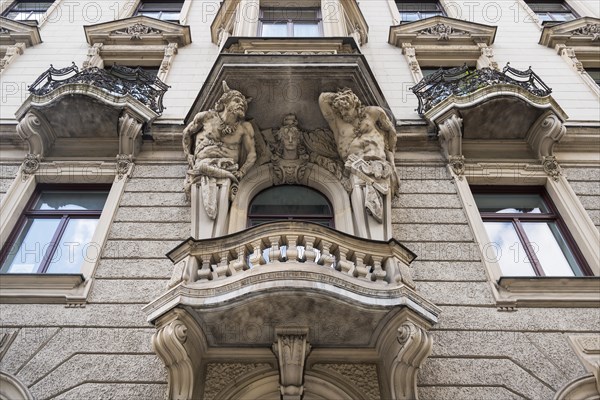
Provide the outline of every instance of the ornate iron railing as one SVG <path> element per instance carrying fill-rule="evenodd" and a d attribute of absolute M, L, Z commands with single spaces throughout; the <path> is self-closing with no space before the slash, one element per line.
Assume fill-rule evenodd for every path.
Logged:
<path fill-rule="evenodd" d="M 507 64 L 501 72 L 491 68 L 469 69 L 466 65 L 446 70 L 441 69 L 421 80 L 418 84 L 411 88 L 412 92 L 417 96 L 419 103 L 417 112 L 422 116 L 437 104 L 452 95 L 463 96 L 470 94 L 484 87 L 505 84 L 521 87 L 536 96 L 544 97 L 550 94 L 552 90 L 529 68 L 524 71 L 517 70 Z"/>
<path fill-rule="evenodd" d="M 44 95 L 58 88 L 68 84 L 89 84 L 115 95 L 123 96 L 128 94 L 160 115 L 164 109 L 162 101 L 169 86 L 156 77 L 139 67 L 134 69 L 118 65 L 113 65 L 110 70 L 106 70 L 94 67 L 79 71 L 78 67 L 74 63 L 70 66 L 65 68 L 57 69 L 52 66 L 41 75 L 37 79 L 29 88 L 30 92 L 36 95 Z"/>

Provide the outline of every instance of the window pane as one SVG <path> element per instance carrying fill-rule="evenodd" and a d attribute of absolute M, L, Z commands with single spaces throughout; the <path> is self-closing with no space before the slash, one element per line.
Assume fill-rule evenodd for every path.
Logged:
<path fill-rule="evenodd" d="M 536 194 L 474 194 L 474 198 L 480 212 L 509 213 L 549 213 L 549 210 L 541 196 Z"/>
<path fill-rule="evenodd" d="M 533 223 L 522 223 L 523 227 L 530 242 L 543 269 L 546 276 L 581 276 L 582 274 L 572 253 L 555 223 Z"/>
<path fill-rule="evenodd" d="M 415 12 L 401 12 L 401 20 L 405 22 L 411 22 L 419 20 L 419 13 Z"/>
<path fill-rule="evenodd" d="M 265 190 L 255 197 L 250 208 L 250 214 L 269 215 L 281 215 L 286 216 L 303 215 L 310 216 L 308 215 L 331 216 L 332 214 L 328 201 L 323 195 L 309 188 L 298 186 L 279 186 Z"/>
<path fill-rule="evenodd" d="M 177 1 L 173 2 L 143 2 L 141 6 L 140 5 L 140 10 L 147 11 L 164 11 L 179 12 L 183 5 L 183 1 Z"/>
<path fill-rule="evenodd" d="M 294 37 L 316 37 L 320 36 L 319 28 L 319 24 L 316 22 L 313 23 L 309 22 L 295 22 L 293 27 L 294 31 Z"/>
<path fill-rule="evenodd" d="M 95 210 L 100 211 L 104 206 L 108 193 L 104 191 L 44 191 L 34 207 L 34 210 Z"/>
<path fill-rule="evenodd" d="M 16 240 L 11 250 L 1 269 L 2 272 L 9 273 L 37 273 L 41 262 L 45 253 L 48 249 L 53 236 L 60 222 L 59 218 L 51 219 L 41 219 L 28 219 Z"/>
<path fill-rule="evenodd" d="M 263 22 L 262 29 L 262 36 L 267 37 L 287 37 L 288 35 L 287 26 L 287 22 Z"/>
<path fill-rule="evenodd" d="M 69 220 L 67 226 L 51 259 L 51 262 L 46 272 L 51 273 L 78 273 L 85 257 L 96 257 L 99 250 L 99 244 L 90 244 L 92 238 L 95 230 L 98 223 L 98 219 L 76 219 L 74 218 Z"/>
<path fill-rule="evenodd" d="M 502 271 L 502 274 L 506 276 L 536 276 L 534 270 L 527 256 L 524 248 L 511 222 L 483 222 L 491 243 L 484 245 L 484 255 L 487 260 L 498 262 Z"/>

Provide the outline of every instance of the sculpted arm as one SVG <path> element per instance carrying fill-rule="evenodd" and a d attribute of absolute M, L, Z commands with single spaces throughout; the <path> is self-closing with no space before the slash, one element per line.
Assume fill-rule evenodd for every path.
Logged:
<path fill-rule="evenodd" d="M 319 105 L 323 116 L 329 124 L 332 129 L 334 128 L 336 118 L 335 113 L 332 107 L 332 103 L 336 93 L 330 92 L 323 92 L 319 97 Z"/>
<path fill-rule="evenodd" d="M 247 122 L 244 122 L 243 125 L 245 133 L 242 138 L 242 145 L 246 154 L 246 159 L 243 165 L 239 169 L 235 175 L 240 179 L 241 179 L 254 164 L 257 158 L 255 146 L 254 135 L 254 130 L 251 124 Z"/>
<path fill-rule="evenodd" d="M 184 127 L 182 143 L 183 143 L 184 152 L 191 167 L 193 164 L 193 137 L 203 128 L 203 122 L 206 112 L 199 112 L 194 118 L 190 124 L 185 128 Z"/>

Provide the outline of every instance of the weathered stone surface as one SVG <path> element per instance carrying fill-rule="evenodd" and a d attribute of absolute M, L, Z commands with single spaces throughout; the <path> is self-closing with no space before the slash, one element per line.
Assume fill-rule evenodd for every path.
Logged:
<path fill-rule="evenodd" d="M 584 182 L 577 181 L 569 183 L 575 193 L 580 196 L 581 195 L 589 195 L 600 196 L 600 182 Z"/>
<path fill-rule="evenodd" d="M 183 192 L 183 180 L 176 178 L 165 178 L 161 179 L 151 178 L 133 178 L 128 181 L 125 187 L 125 192 Z"/>
<path fill-rule="evenodd" d="M 146 304 L 161 293 L 166 290 L 167 286 L 168 280 L 141 280 L 143 279 L 130 280 L 98 279 L 95 283 L 89 298 L 89 303 L 133 303 Z"/>
<path fill-rule="evenodd" d="M 151 338 L 155 330 L 150 327 L 146 329 L 117 329 L 95 328 L 63 328 L 45 344 L 35 356 L 25 364 L 18 374 L 19 379 L 28 385 L 38 380 L 84 349 L 86 353 L 131 353 L 152 354 Z"/>
<path fill-rule="evenodd" d="M 115 221 L 122 222 L 186 222 L 189 224 L 191 220 L 190 206 L 180 206 L 178 207 L 120 207 L 116 216 Z"/>
<path fill-rule="evenodd" d="M 166 259 L 140 259 L 142 260 L 126 259 L 122 260 L 118 259 L 102 259 L 99 264 L 95 276 L 97 278 L 161 278 L 168 279 L 172 276 L 173 266 L 172 261 Z"/>
<path fill-rule="evenodd" d="M 557 390 L 567 382 L 585 373 L 584 369 L 578 361 L 572 350 L 569 355 L 565 350 L 570 350 L 566 336 L 562 335 L 562 340 L 554 340 L 555 334 L 533 334 L 517 332 L 447 331 L 432 331 L 434 341 L 432 356 L 449 357 L 460 357 L 491 358 L 506 357 L 534 375 L 539 380 Z M 570 364 L 566 369 L 556 363 L 554 358 L 548 355 L 552 352 L 559 352 L 564 358 L 563 365 Z M 529 337 L 533 335 L 538 339 L 540 343 L 532 343 Z M 558 346 L 559 350 L 546 350 L 551 346 Z"/>
<path fill-rule="evenodd" d="M 545 355 L 565 376 L 574 378 L 585 374 L 586 370 L 568 341 L 568 336 L 577 336 L 580 334 L 575 334 L 559 332 L 542 333 L 533 332 L 523 333 L 527 341 Z M 587 336 L 590 333 L 581 334 Z"/>
<path fill-rule="evenodd" d="M 446 179 L 448 180 L 451 178 L 446 166 L 441 165 L 439 166 L 411 165 L 407 166 L 401 165 L 397 167 L 398 175 L 400 180 L 442 180 Z"/>
<path fill-rule="evenodd" d="M 190 228 L 188 223 L 136 223 L 114 222 L 109 233 L 109 239 L 146 239 L 150 240 L 155 239 L 161 239 L 180 240 L 182 241 L 190 236 Z"/>
<path fill-rule="evenodd" d="M 600 182 L 600 168 L 592 167 L 594 168 L 567 168 L 569 167 L 561 169 L 567 178 L 570 182 L 579 181 L 591 181 Z"/>
<path fill-rule="evenodd" d="M 0 369 L 9 373 L 14 374 L 28 359 L 32 357 L 45 342 L 58 332 L 58 328 L 51 327 L 47 328 L 22 328 L 18 330 L 17 335 L 4 356 L 0 362 Z M 18 329 L 6 329 L 2 328 L 0 333 L 11 332 L 16 332 Z"/>
<path fill-rule="evenodd" d="M 498 386 L 488 387 L 467 386 L 455 387 L 451 386 L 433 387 L 429 386 L 419 387 L 418 391 L 420 400 L 437 400 L 441 399 L 464 400 L 472 400 L 476 399 L 483 400 L 491 400 L 495 399 L 510 400 L 522 399 L 522 397 L 499 385 Z"/>
<path fill-rule="evenodd" d="M 546 331 L 554 332 L 558 331 L 569 332 L 596 332 L 598 328 L 598 321 L 600 321 L 600 308 L 520 308 L 513 312 L 500 311 L 495 308 L 475 307 L 455 307 L 441 306 L 443 315 L 435 329 L 451 330 L 456 329 L 464 329 L 467 322 L 469 329 L 478 330 L 511 330 L 531 332 Z"/>
<path fill-rule="evenodd" d="M 14 179 L 0 179 L 0 192 L 2 193 L 6 193 L 14 181 Z"/>
<path fill-rule="evenodd" d="M 120 383 L 122 384 L 112 383 L 84 383 L 67 391 L 55 397 L 58 400 L 79 400 L 83 399 L 106 400 L 164 400 L 167 390 L 167 385 L 159 383 L 155 384 L 142 383 L 138 384 Z"/>
<path fill-rule="evenodd" d="M 481 253 L 478 244 L 469 242 L 415 242 L 403 241 L 402 243 L 417 255 L 418 260 L 425 261 L 481 261 Z"/>
<path fill-rule="evenodd" d="M 162 362 L 155 355 L 131 355 L 127 354 L 115 355 L 76 354 L 55 369 L 48 375 L 29 388 L 36 399 L 46 399 L 51 398 L 64 391 L 87 381 L 116 383 L 117 382 L 131 383 L 138 382 L 153 382 L 162 383 L 166 382 L 166 377 Z"/>
<path fill-rule="evenodd" d="M 417 291 L 426 298 L 437 305 L 495 305 L 495 300 L 492 295 L 490 285 L 486 282 L 427 282 L 417 282 Z"/>
<path fill-rule="evenodd" d="M 405 194 L 412 193 L 427 193 L 450 194 L 456 193 L 456 187 L 451 179 L 441 179 L 439 180 L 404 180 L 400 182 L 400 192 Z"/>
<path fill-rule="evenodd" d="M 469 226 L 465 224 L 392 224 L 393 236 L 400 241 L 439 242 L 447 241 L 458 242 L 466 242 L 473 241 L 473 236 Z"/>
<path fill-rule="evenodd" d="M 123 194 L 121 201 L 121 206 L 154 206 L 152 207 L 161 206 L 184 206 L 189 204 L 187 203 L 184 192 L 178 193 L 152 193 L 128 192 Z"/>
<path fill-rule="evenodd" d="M 88 305 L 84 308 L 69 308 L 59 304 L 0 304 L 0 325 L 7 327 L 23 326 L 28 327 L 38 327 L 42 326 L 53 327 L 99 326 L 110 327 L 148 327 L 145 317 L 141 311 L 139 304 L 128 305 L 96 304 Z"/>
<path fill-rule="evenodd" d="M 392 207 L 397 208 L 433 208 L 438 209 L 441 213 L 444 209 L 451 208 L 463 208 L 457 194 L 402 194 L 393 199 Z"/>
<path fill-rule="evenodd" d="M 177 178 L 184 179 L 187 171 L 187 166 L 183 164 L 166 164 L 162 165 L 150 164 L 136 164 L 133 174 L 133 178 Z"/>
<path fill-rule="evenodd" d="M 16 164 L 0 164 L 0 178 L 13 179 L 16 177 L 19 169 L 20 165 Z"/>
<path fill-rule="evenodd" d="M 588 213 L 592 221 L 596 226 L 600 225 L 600 210 L 588 210 Z"/>
<path fill-rule="evenodd" d="M 422 261 L 418 259 L 411 264 L 412 275 L 415 280 L 444 281 L 487 281 L 487 278 L 484 265 L 480 262 L 431 261 Z"/>
<path fill-rule="evenodd" d="M 105 246 L 102 257 L 105 258 L 158 258 L 162 259 L 166 258 L 165 254 L 181 243 L 181 240 L 170 241 L 170 240 L 155 241 L 147 240 L 140 241 L 128 240 L 108 240 Z"/>
<path fill-rule="evenodd" d="M 402 223 L 406 224 L 413 223 L 458 223 L 467 224 L 467 218 L 462 209 L 445 209 L 441 210 L 437 209 L 431 209 L 417 208 L 413 209 L 409 208 L 403 208 L 401 209 L 393 209 L 392 214 L 392 223 Z"/>
<path fill-rule="evenodd" d="M 440 358 L 430 357 L 421 369 L 419 377 L 419 385 L 455 385 L 478 386 L 503 386 L 525 398 L 534 399 L 552 399 L 554 392 L 538 380 L 527 371 L 510 360 L 504 359 L 450 358 Z"/>
<path fill-rule="evenodd" d="M 600 196 L 579 196 L 579 199 L 586 210 L 599 210 L 600 208 Z"/>

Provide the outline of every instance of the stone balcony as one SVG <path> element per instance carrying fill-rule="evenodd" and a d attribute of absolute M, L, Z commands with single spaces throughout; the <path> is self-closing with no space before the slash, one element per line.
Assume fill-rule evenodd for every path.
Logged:
<path fill-rule="evenodd" d="M 153 345 L 169 370 L 170 393 L 186 392 L 191 399 L 196 395 L 195 382 L 202 381 L 203 366 L 234 353 L 239 362 L 253 362 L 257 359 L 274 361 L 271 344 L 280 340 L 281 332 L 302 332 L 302 340 L 313 349 L 302 356 L 307 362 L 306 375 L 315 373 L 310 366 L 320 363 L 337 362 L 348 357 L 349 346 L 361 353 L 361 361 L 378 365 L 385 398 L 413 398 L 417 369 L 431 351 L 431 339 L 427 331 L 437 322 L 440 310 L 415 290 L 408 266 L 416 256 L 396 240 L 382 241 L 366 240 L 314 223 L 290 221 L 263 224 L 223 237 L 202 240 L 188 239 L 167 254 L 175 264 L 173 277 L 166 292 L 144 307 L 148 320 L 158 326 Z M 280 363 L 279 377 L 285 376 L 286 366 Z M 182 374 L 181 365 L 189 365 L 188 372 Z M 401 374 L 390 373 L 397 368 L 406 372 Z M 184 341 L 177 335 L 177 331 L 185 333 Z M 302 383 L 302 376 L 297 376 L 294 381 Z M 176 360 L 171 354 L 179 354 Z"/>
<path fill-rule="evenodd" d="M 28 153 L 40 157 L 73 155 L 68 152 L 77 149 L 79 156 L 86 156 L 86 150 L 90 151 L 90 156 L 114 156 L 119 154 L 133 157 L 140 146 L 142 130 L 163 112 L 162 99 L 169 86 L 140 69 L 133 69 L 116 65 L 109 70 L 94 67 L 81 70 L 74 64 L 69 67 L 58 69 L 52 66 L 40 76 L 29 88 L 31 94 L 15 114 L 19 122 L 17 132 L 29 145 Z"/>

